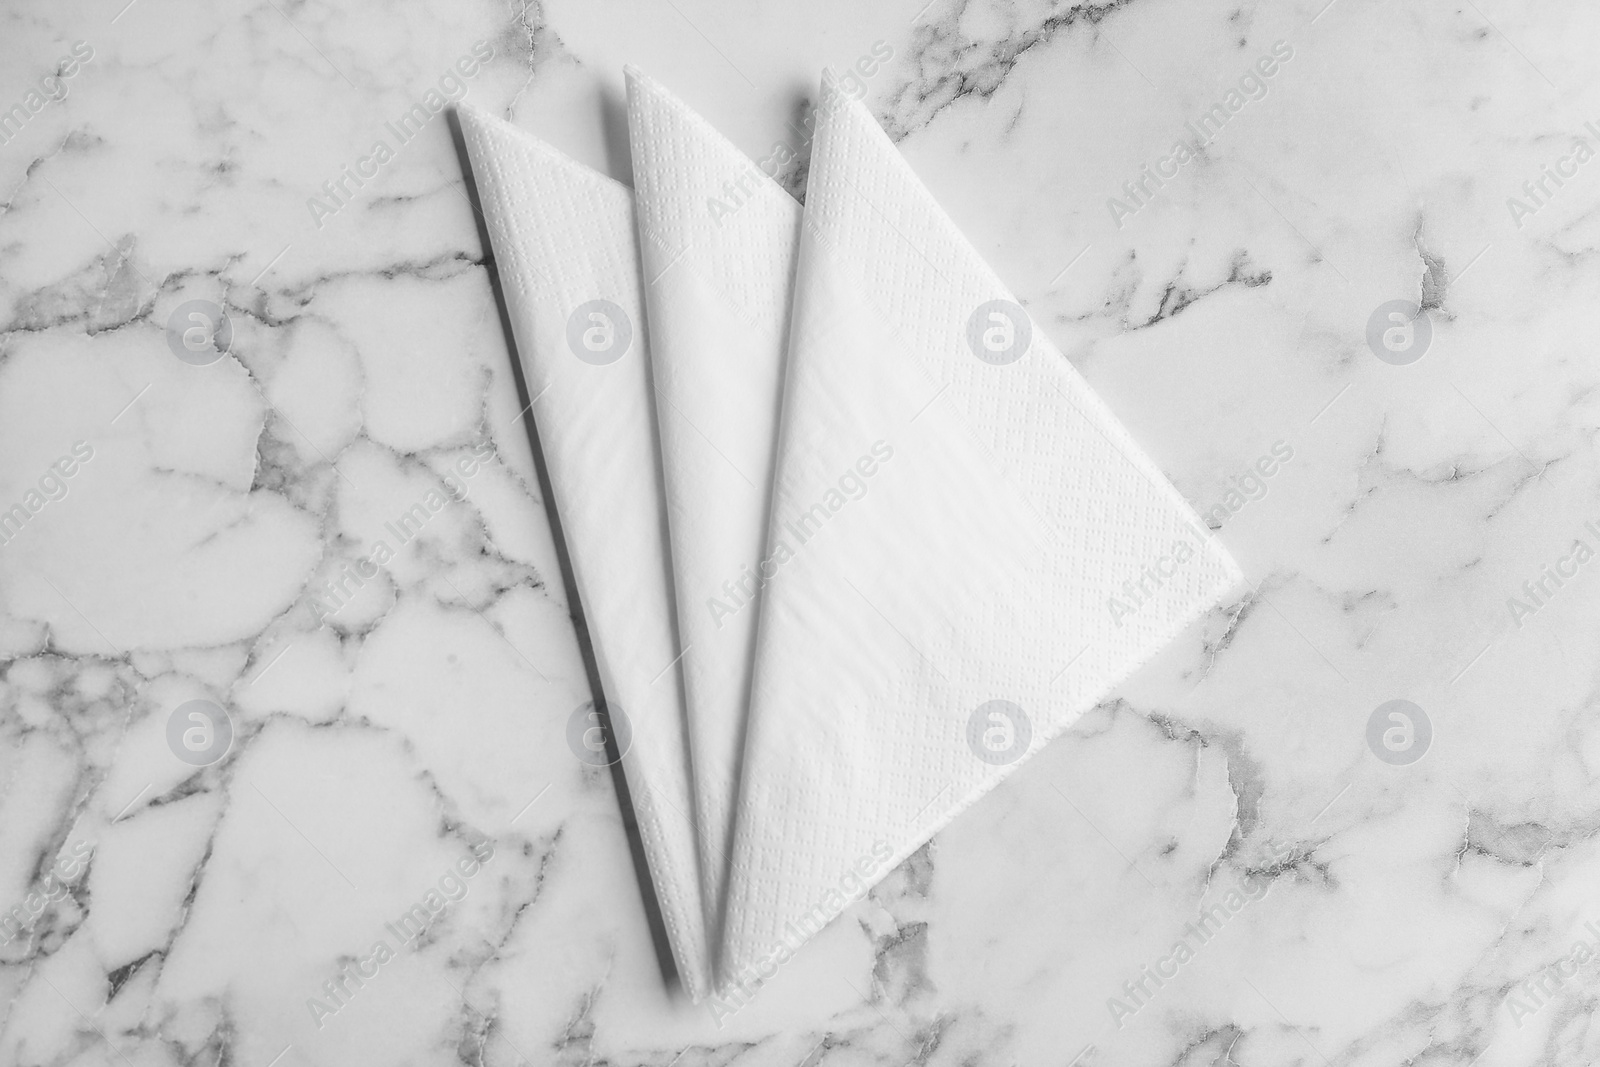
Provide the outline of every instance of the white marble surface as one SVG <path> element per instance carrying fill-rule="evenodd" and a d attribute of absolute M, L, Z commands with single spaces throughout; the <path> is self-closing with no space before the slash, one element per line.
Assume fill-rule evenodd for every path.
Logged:
<path fill-rule="evenodd" d="M 1592 715 L 1600 656 L 1600 568 L 1572 543 L 1600 550 L 1596 250 L 1600 167 L 1571 146 L 1600 115 L 1592 57 L 1600 13 L 1583 5 L 1311 3 L 1245 7 L 1146 0 L 1083 8 L 1030 3 L 740 4 L 718 0 L 448 5 L 126 2 L 11 4 L 0 13 L 0 108 L 22 105 L 0 148 L 0 509 L 38 507 L 0 547 L 0 909 L 21 908 L 25 929 L 0 947 L 0 1064 L 1070 1064 L 1586 1064 L 1596 1057 L 1600 923 L 1600 735 Z M 378 163 L 373 143 L 482 40 L 494 56 L 454 88 L 612 174 L 627 177 L 620 65 L 632 61 L 673 87 L 756 158 L 801 153 L 803 106 L 824 63 L 840 71 L 884 41 L 894 58 L 865 82 L 870 104 L 958 223 L 1197 507 L 1212 510 L 1256 591 L 1205 622 L 851 909 L 722 1028 L 662 986 L 607 771 L 580 765 L 563 742 L 567 717 L 588 695 L 461 168 L 442 115 Z M 1292 50 L 1206 147 L 1118 225 L 1107 205 L 1282 40 Z M 202 768 L 178 761 L 165 740 L 171 712 L 191 698 L 225 705 L 236 733 L 226 757 Z M 1367 318 L 1387 300 L 1422 301 L 1433 330 L 1423 359 L 1393 366 L 1367 346 Z M 1368 716 L 1400 697 L 1426 709 L 1434 738 L 1420 762 L 1391 766 L 1368 749 Z M 164 327 L 189 299 L 226 305 L 232 351 L 206 367 L 175 358 Z M 483 441 L 494 453 L 404 546 L 386 528 Z M 1253 893 L 1159 988 L 1148 978 L 1205 908 Z M 398 550 L 324 620 L 313 598 L 382 539 Z M 1293 454 L 1248 499 L 1227 494 L 1278 441 Z M 347 166 L 372 174 L 331 214 L 307 206 Z M 412 943 L 388 926 L 442 885 L 434 922 Z M 348 964 L 370 975 L 339 1003 L 323 990 Z M 1550 566 L 1569 574 L 1534 602 L 1521 588 Z M 80 40 L 93 55 L 31 98 Z"/>

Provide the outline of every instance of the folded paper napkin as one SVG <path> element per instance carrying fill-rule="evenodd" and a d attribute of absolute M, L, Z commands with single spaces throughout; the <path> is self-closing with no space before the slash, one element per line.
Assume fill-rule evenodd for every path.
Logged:
<path fill-rule="evenodd" d="M 672 553 L 708 932 L 719 929 L 754 645 L 759 588 L 801 206 L 702 118 L 642 72 L 627 70 L 629 125 Z"/>
<path fill-rule="evenodd" d="M 461 107 L 460 117 L 530 394 L 532 409 L 619 747 L 652 879 L 683 988 L 698 1001 L 710 980 L 695 848 L 690 773 L 672 612 L 665 507 L 659 463 L 632 196 L 627 188 L 567 158 L 519 129 L 474 108 Z"/>
<path fill-rule="evenodd" d="M 825 83 L 819 106 L 801 241 L 768 552 L 776 567 L 763 596 L 718 986 L 748 989 L 841 910 L 1222 598 L 1240 578 L 1234 562 L 1204 531 L 1185 502 L 951 223 L 862 105 Z"/>

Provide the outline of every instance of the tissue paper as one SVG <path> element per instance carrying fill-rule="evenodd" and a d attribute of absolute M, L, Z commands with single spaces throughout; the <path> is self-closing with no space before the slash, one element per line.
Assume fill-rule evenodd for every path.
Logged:
<path fill-rule="evenodd" d="M 826 83 L 820 100 L 805 209 L 768 549 L 774 572 L 764 591 L 719 977 L 720 989 L 748 991 L 845 907 L 1228 593 L 1240 578 L 1233 562 L 1200 525 L 1185 502 L 946 217 L 863 106 Z"/>
<path fill-rule="evenodd" d="M 538 432 L 616 735 L 632 730 L 623 762 L 647 859 L 681 982 L 695 1000 L 708 988 L 709 970 L 697 865 L 688 751 L 671 598 L 664 497 L 660 471 L 632 195 L 627 188 L 561 155 L 549 146 L 491 115 L 464 106 L 459 112 L 533 406 L 530 413 Z"/>
<path fill-rule="evenodd" d="M 800 205 L 695 112 L 647 76 L 628 69 L 629 126 L 669 519 L 700 843 L 702 890 L 711 934 L 719 929 L 754 645 L 759 590 L 800 217 Z"/>

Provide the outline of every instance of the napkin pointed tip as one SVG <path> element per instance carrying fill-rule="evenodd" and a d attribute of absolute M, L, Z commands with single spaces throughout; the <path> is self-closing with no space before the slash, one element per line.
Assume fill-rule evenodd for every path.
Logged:
<path fill-rule="evenodd" d="M 486 132 L 494 128 L 500 120 L 490 112 L 476 105 L 462 101 L 454 105 L 457 119 L 464 131 L 477 131 Z"/>
<path fill-rule="evenodd" d="M 662 102 L 675 102 L 675 98 L 659 81 L 634 64 L 626 64 L 624 70 L 628 96 L 630 105 L 637 106 L 649 102 L 654 102 L 658 105 Z"/>

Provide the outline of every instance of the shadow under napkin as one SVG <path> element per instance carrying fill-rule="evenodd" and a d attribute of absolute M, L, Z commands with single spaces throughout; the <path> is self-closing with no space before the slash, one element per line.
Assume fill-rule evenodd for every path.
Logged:
<path fill-rule="evenodd" d="M 500 278 L 494 260 L 491 241 L 457 113 L 453 109 L 446 116 L 463 175 L 508 352 L 520 410 L 526 411 L 525 425 L 539 487 L 544 502 L 579 649 L 595 707 L 610 718 L 592 642 L 579 595 L 531 406 L 532 398 L 525 379 Z M 671 985 L 679 985 L 663 916 L 654 890 L 632 800 L 613 731 L 606 730 L 605 743 L 610 769 L 644 909 L 664 981 Z"/>

